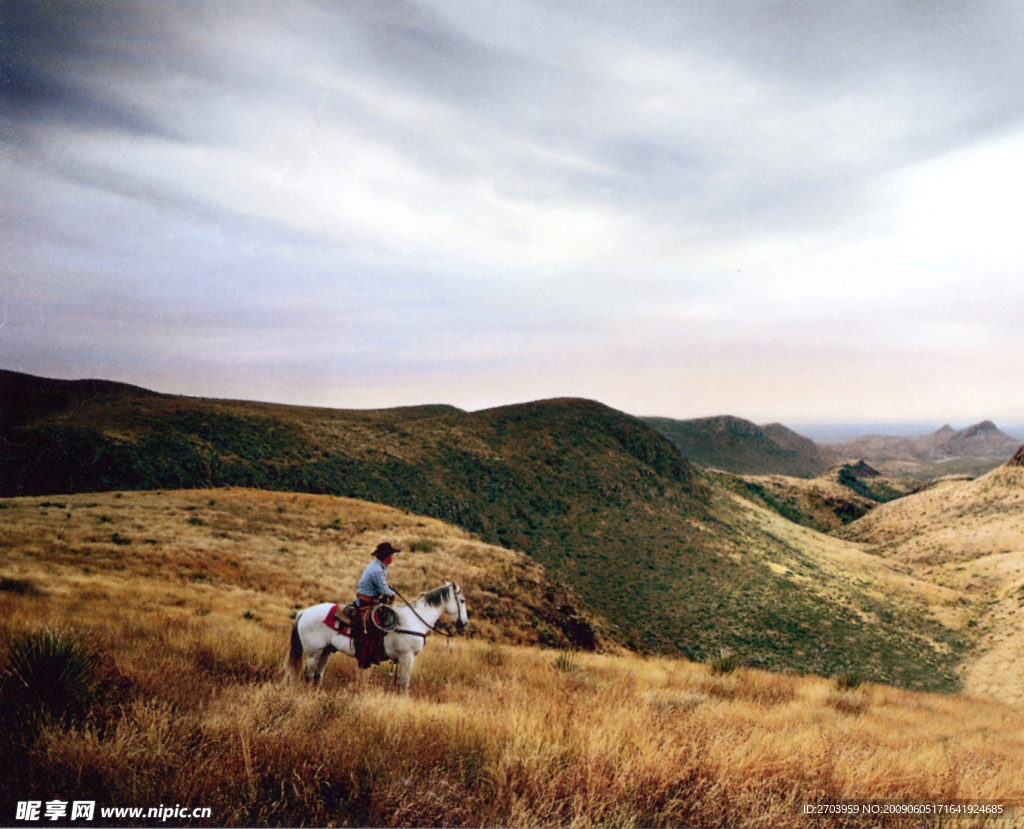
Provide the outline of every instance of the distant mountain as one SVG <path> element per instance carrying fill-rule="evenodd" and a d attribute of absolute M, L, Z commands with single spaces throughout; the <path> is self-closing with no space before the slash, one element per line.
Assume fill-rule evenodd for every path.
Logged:
<path fill-rule="evenodd" d="M 1019 441 L 1002 432 L 989 420 L 958 430 L 946 424 L 934 433 L 914 438 L 878 435 L 868 435 L 840 443 L 829 445 L 832 450 L 847 458 L 863 459 L 883 473 L 892 476 L 911 475 L 921 478 L 934 478 L 954 473 L 982 474 L 1003 463 L 1019 447 Z"/>
<path fill-rule="evenodd" d="M 668 438 L 691 463 L 739 474 L 766 475 L 784 475 L 807 478 L 823 474 L 842 457 L 778 423 L 761 426 L 731 415 L 684 420 L 645 416 L 642 420 Z"/>

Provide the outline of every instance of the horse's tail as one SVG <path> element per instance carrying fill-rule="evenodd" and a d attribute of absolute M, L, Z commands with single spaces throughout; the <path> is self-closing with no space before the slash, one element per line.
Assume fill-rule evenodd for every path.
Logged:
<path fill-rule="evenodd" d="M 289 653 L 285 665 L 285 670 L 286 678 L 290 681 L 295 682 L 299 681 L 302 667 L 303 648 L 300 636 L 298 630 L 298 624 L 301 617 L 301 613 L 297 614 L 291 633 Z"/>

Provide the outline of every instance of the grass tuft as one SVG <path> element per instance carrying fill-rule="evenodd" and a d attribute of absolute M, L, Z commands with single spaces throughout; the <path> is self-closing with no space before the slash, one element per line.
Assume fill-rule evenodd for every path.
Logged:
<path fill-rule="evenodd" d="M 733 653 L 727 650 L 722 650 L 708 662 L 708 667 L 711 674 L 717 676 L 730 674 L 736 670 L 739 666 L 739 662 Z"/>
<path fill-rule="evenodd" d="M 851 691 L 856 689 L 862 685 L 863 681 L 862 677 L 855 672 L 850 671 L 842 673 L 836 676 L 834 680 L 835 688 L 839 691 Z"/>
<path fill-rule="evenodd" d="M 3 709 L 0 717 L 8 730 L 33 729 L 45 722 L 73 725 L 83 722 L 100 695 L 98 656 L 73 633 L 62 629 L 43 628 L 36 631 L 21 634 L 10 643 L 8 650 L 8 665 L 0 676 L 0 700 Z"/>
<path fill-rule="evenodd" d="M 558 654 L 554 661 L 554 667 L 559 671 L 566 673 L 575 673 L 580 669 L 577 652 L 570 649 L 562 649 Z"/>

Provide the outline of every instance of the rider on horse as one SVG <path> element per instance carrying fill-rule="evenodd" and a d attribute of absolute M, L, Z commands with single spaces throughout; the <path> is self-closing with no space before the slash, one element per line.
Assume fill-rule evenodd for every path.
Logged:
<path fill-rule="evenodd" d="M 395 593 L 388 584 L 387 567 L 393 560 L 395 552 L 401 552 L 387 541 L 378 545 L 373 554 L 374 558 L 366 567 L 358 583 L 356 605 L 361 608 L 384 603 L 389 604 L 393 601 Z"/>
<path fill-rule="evenodd" d="M 378 664 L 386 658 L 383 641 L 385 628 L 389 624 L 393 627 L 398 621 L 391 607 L 376 609 L 379 605 L 391 605 L 396 594 L 387 583 L 387 567 L 393 560 L 394 554 L 399 551 L 389 543 L 385 542 L 378 545 L 373 554 L 374 558 L 365 569 L 358 583 L 357 596 L 351 615 L 351 633 L 360 667 L 365 668 L 372 664 Z M 388 614 L 381 618 L 380 613 Z"/>

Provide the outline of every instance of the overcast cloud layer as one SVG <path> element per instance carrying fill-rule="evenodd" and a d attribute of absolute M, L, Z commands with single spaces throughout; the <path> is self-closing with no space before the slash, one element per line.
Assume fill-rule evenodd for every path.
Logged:
<path fill-rule="evenodd" d="M 443 402 L 469 409 L 555 396 L 587 396 L 632 413 L 690 417 L 729 413 L 763 422 L 1024 419 L 1019 371 L 1024 335 L 1024 6 L 1018 2 L 853 0 L 841 3 L 722 0 L 603 2 L 306 2 L 280 3 L 3 2 L 0 181 L 0 367 L 53 377 L 115 379 L 173 393 L 356 408 Z"/>

